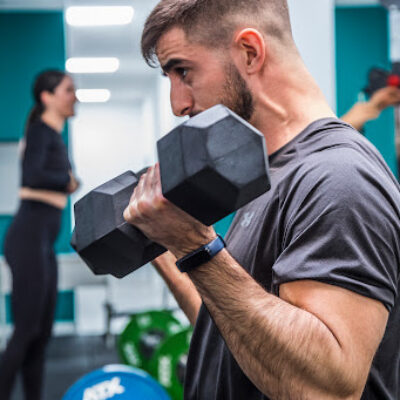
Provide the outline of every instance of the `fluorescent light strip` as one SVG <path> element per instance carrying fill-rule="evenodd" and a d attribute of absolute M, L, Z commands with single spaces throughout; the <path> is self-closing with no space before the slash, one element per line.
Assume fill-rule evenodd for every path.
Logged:
<path fill-rule="evenodd" d="M 116 72 L 119 68 L 120 63 L 118 58 L 113 57 L 103 58 L 99 57 L 95 58 L 80 58 L 76 57 L 74 58 L 69 58 L 66 62 L 66 70 L 71 73 L 111 73 Z"/>
<path fill-rule="evenodd" d="M 66 20 L 69 25 L 76 26 L 99 26 L 122 25 L 130 24 L 134 15 L 134 8 L 129 6 L 107 6 L 103 7 L 97 6 L 73 6 L 66 9 Z"/>
<path fill-rule="evenodd" d="M 375 6 L 380 4 L 380 1 L 378 0 L 336 0 L 335 3 L 336 6 L 346 7 L 363 6 Z"/>
<path fill-rule="evenodd" d="M 79 89 L 76 91 L 76 95 L 79 101 L 83 103 L 104 103 L 110 100 L 111 94 L 109 90 L 107 89 Z"/>

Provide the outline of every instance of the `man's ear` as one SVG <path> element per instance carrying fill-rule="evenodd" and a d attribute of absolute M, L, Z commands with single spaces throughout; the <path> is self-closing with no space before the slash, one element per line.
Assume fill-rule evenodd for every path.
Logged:
<path fill-rule="evenodd" d="M 234 41 L 235 49 L 239 54 L 237 61 L 241 62 L 240 69 L 244 69 L 249 74 L 253 74 L 259 72 L 264 66 L 266 55 L 265 41 L 262 35 L 257 29 L 247 28 L 236 33 Z"/>

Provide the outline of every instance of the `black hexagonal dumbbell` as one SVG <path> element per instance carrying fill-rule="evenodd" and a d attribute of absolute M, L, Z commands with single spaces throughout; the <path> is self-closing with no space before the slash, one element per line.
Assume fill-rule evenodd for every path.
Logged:
<path fill-rule="evenodd" d="M 183 123 L 158 141 L 157 146 L 163 194 L 170 201 L 206 225 L 210 225 L 225 217 L 269 190 L 270 184 L 264 137 L 261 133 L 226 107 L 219 105 L 211 108 Z M 75 204 L 75 230 L 70 243 L 95 274 L 109 273 L 117 277 L 122 277 L 157 257 L 165 251 L 163 247 L 149 240 L 137 229 L 124 221 L 123 213 L 144 169 L 137 174 L 129 171 L 100 186 L 89 193 Z"/>

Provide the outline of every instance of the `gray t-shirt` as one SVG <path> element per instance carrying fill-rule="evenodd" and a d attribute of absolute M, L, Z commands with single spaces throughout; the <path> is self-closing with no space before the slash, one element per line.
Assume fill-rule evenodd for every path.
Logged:
<path fill-rule="evenodd" d="M 367 400 L 400 400 L 400 310 L 399 297 L 400 233 L 400 187 L 377 150 L 355 130 L 340 120 L 329 118 L 315 121 L 294 139 L 270 157 L 271 190 L 237 212 L 226 239 L 228 251 L 268 292 L 278 295 L 280 285 L 286 282 L 309 279 L 340 286 L 365 296 L 381 301 L 390 312 L 388 325 L 382 342 L 377 352 L 362 399 Z M 226 345 L 205 306 L 203 304 L 194 330 L 187 367 L 185 387 L 185 399 L 218 400 L 255 400 L 266 399 L 242 372 Z"/>

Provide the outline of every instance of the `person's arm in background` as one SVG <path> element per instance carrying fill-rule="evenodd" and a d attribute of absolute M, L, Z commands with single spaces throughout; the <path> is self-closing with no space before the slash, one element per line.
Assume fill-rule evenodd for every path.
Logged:
<path fill-rule="evenodd" d="M 189 320 L 192 326 L 194 326 L 197 319 L 198 314 L 202 301 L 200 296 L 196 288 L 187 274 L 182 274 L 175 265 L 176 258 L 172 253 L 168 251 L 152 261 L 152 263 L 171 291 L 178 304 Z"/>
<path fill-rule="evenodd" d="M 375 92 L 367 102 L 357 102 L 346 114 L 341 117 L 342 120 L 350 124 L 356 129 L 360 131 L 362 129 L 366 122 L 378 118 L 383 110 L 389 107 L 400 103 L 400 89 L 395 87 L 385 87 Z"/>
<path fill-rule="evenodd" d="M 70 169 L 69 172 L 70 179 L 66 189 L 67 193 L 70 194 L 74 193 L 80 187 L 80 183 L 79 181 L 74 175 Z"/>

